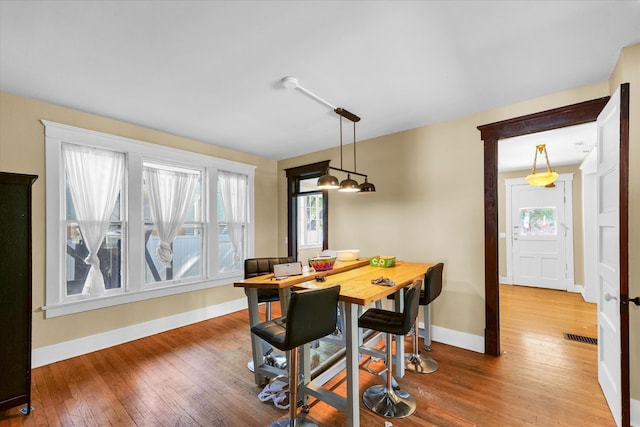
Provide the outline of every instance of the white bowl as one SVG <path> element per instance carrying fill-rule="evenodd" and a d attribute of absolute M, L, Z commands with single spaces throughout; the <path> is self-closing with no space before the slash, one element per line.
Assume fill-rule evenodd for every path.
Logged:
<path fill-rule="evenodd" d="M 351 261 L 355 260 L 359 258 L 360 250 L 356 249 L 352 249 L 348 250 L 340 250 L 336 251 L 337 260 L 340 261 Z"/>

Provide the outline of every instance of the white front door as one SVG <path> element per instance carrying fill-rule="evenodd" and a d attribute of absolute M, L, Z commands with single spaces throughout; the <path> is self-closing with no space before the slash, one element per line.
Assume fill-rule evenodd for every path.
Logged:
<path fill-rule="evenodd" d="M 597 119 L 598 138 L 597 145 L 597 200 L 598 248 L 597 252 L 598 268 L 598 379 L 617 425 L 621 425 L 621 351 L 620 318 L 620 247 L 619 242 L 620 232 L 619 215 L 620 211 L 619 194 L 620 166 L 619 158 L 620 148 L 620 89 L 618 89 L 609 101 Z"/>
<path fill-rule="evenodd" d="M 570 228 L 566 221 L 565 196 L 565 187 L 572 184 L 557 180 L 554 188 L 538 187 L 527 184 L 511 185 L 511 229 L 513 280 L 514 284 L 563 290 L 567 290 L 567 245 L 573 243 L 566 238 Z"/>

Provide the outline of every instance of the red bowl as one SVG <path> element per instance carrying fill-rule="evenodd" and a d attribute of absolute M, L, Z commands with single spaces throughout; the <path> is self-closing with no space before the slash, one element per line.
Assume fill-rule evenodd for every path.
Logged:
<path fill-rule="evenodd" d="M 316 271 L 326 271 L 332 269 L 336 261 L 336 257 L 318 257 L 309 259 L 309 263 L 312 268 Z"/>

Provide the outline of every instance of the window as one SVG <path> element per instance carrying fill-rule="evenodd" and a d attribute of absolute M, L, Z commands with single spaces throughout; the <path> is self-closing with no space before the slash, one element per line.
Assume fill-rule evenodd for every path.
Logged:
<path fill-rule="evenodd" d="M 322 247 L 323 239 L 323 194 L 321 193 L 306 195 L 301 195 L 297 197 L 298 217 L 298 244 L 299 248 Z"/>
<path fill-rule="evenodd" d="M 223 208 L 218 212 L 219 246 L 219 271 L 243 271 L 243 261 L 246 256 L 248 222 L 247 199 L 248 183 L 246 175 L 225 171 L 218 171 L 218 193 L 219 205 Z"/>
<path fill-rule="evenodd" d="M 43 309 L 47 318 L 142 300 L 228 284 L 242 278 L 242 260 L 253 253 L 253 166 L 50 122 L 44 121 L 46 131 L 47 226 L 46 305 Z"/>
<path fill-rule="evenodd" d="M 166 164 L 162 165 L 143 161 L 143 207 L 145 227 L 145 284 L 161 283 L 172 280 L 203 277 L 202 256 L 204 247 L 205 225 L 202 209 L 202 172 L 198 170 L 181 168 Z"/>
<path fill-rule="evenodd" d="M 64 143 L 61 148 L 64 167 L 66 228 L 66 276 L 65 293 L 67 298 L 82 295 L 100 295 L 122 289 L 122 239 L 123 221 L 121 197 L 123 186 L 123 179 L 125 159 L 122 153 Z"/>
<path fill-rule="evenodd" d="M 519 211 L 520 235 L 524 235 L 553 236 L 557 235 L 556 218 L 556 207 L 537 207 L 535 208 L 520 208 Z"/>

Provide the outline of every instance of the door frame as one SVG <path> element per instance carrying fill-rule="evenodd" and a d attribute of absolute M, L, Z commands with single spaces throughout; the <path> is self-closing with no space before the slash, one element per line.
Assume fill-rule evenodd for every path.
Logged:
<path fill-rule="evenodd" d="M 318 178 L 328 170 L 330 160 L 326 160 L 310 164 L 285 169 L 285 173 L 287 178 L 287 226 L 288 256 L 296 256 L 298 244 L 297 229 L 297 209 L 296 203 L 300 188 L 300 181 L 312 178 Z M 329 233 L 328 216 L 329 205 L 328 198 L 328 189 L 323 191 L 323 250 L 328 249 L 328 237 Z"/>
<path fill-rule="evenodd" d="M 498 140 L 506 138 L 591 122 L 595 121 L 609 99 L 609 96 L 489 124 L 478 126 L 484 145 L 484 204 L 485 226 L 485 354 L 500 356 L 499 313 L 498 228 L 497 168 L 498 154 Z M 620 213 L 620 309 L 621 323 L 620 328 L 622 353 L 621 374 L 622 421 L 628 423 L 630 419 L 629 346 L 628 283 L 629 279 L 628 250 L 628 191 L 629 167 L 629 83 L 621 84 L 622 97 L 620 131 L 620 182 L 619 193 Z"/>
<path fill-rule="evenodd" d="M 609 97 L 596 99 L 484 125 L 478 126 L 484 145 L 484 202 L 485 232 L 485 353 L 494 356 L 500 356 L 499 311 L 498 204 L 498 141 L 502 139 L 596 121 L 597 116 L 604 107 Z M 627 160 L 628 164 L 628 153 L 626 153 Z M 621 152 L 621 164 L 623 155 Z"/>
<path fill-rule="evenodd" d="M 555 182 L 562 182 L 564 185 L 564 224 L 566 225 L 564 238 L 565 264 L 565 275 L 563 281 L 566 292 L 576 292 L 574 270 L 574 254 L 573 241 L 574 237 L 573 228 L 573 180 L 574 174 L 570 173 L 561 173 Z M 515 284 L 513 250 L 513 224 L 518 222 L 518 219 L 513 219 L 512 196 L 511 192 L 514 186 L 521 185 L 528 185 L 524 178 L 510 178 L 505 180 L 505 196 L 506 252 L 507 276 L 510 280 L 511 284 Z"/>

